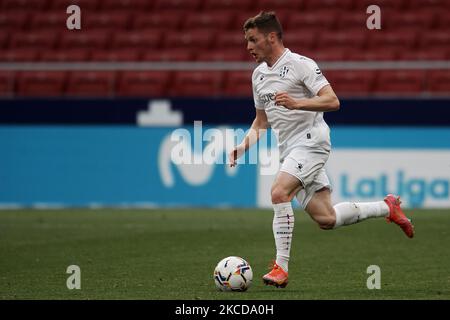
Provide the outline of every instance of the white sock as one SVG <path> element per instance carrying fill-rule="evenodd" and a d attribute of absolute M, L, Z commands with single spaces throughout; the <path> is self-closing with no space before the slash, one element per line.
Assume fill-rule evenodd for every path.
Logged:
<path fill-rule="evenodd" d="M 284 202 L 286 203 L 273 204 L 274 212 L 273 227 L 273 231 L 275 240 L 276 248 L 276 262 L 284 271 L 288 272 L 288 265 L 290 254 L 290 250 L 294 225 L 294 215 L 292 207 L 290 202 Z"/>
<path fill-rule="evenodd" d="M 350 225 L 359 222 L 368 218 L 377 217 L 386 217 L 389 213 L 389 208 L 387 204 L 383 201 L 376 202 L 367 202 L 363 203 L 345 202 L 339 203 L 334 206 L 334 208 L 336 215 L 336 222 L 334 228 L 346 225 Z"/>

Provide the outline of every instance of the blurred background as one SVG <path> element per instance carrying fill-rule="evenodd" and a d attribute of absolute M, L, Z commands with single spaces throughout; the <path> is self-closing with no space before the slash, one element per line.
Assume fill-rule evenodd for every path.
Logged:
<path fill-rule="evenodd" d="M 441 208 L 450 207 L 450 1 L 446 0 L 83 0 L 0 0 L 0 208 L 90 207 L 266 207 L 270 206 L 270 185 L 274 175 L 260 175 L 260 164 L 242 164 L 234 171 L 221 164 L 176 165 L 170 158 L 170 136 L 175 129 L 184 128 L 194 136 L 194 121 L 202 121 L 203 128 L 249 128 L 254 115 L 250 73 L 257 66 L 247 52 L 242 27 L 245 20 L 263 10 L 276 12 L 284 28 L 284 45 L 292 51 L 315 59 L 341 100 L 341 110 L 324 116 L 331 128 L 334 149 L 328 167 L 334 190 L 334 201 L 378 199 L 390 192 L 400 194 L 408 207 Z M 381 10 L 381 30 L 369 30 L 366 26 L 368 5 L 378 5 Z M 65 10 L 74 3 L 81 8 L 81 30 L 68 30 L 65 23 L 71 14 Z"/>

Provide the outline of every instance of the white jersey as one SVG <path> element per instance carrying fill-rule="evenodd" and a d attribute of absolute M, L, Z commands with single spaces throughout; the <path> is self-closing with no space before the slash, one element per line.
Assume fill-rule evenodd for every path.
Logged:
<path fill-rule="evenodd" d="M 291 52 L 288 48 L 271 68 L 265 62 L 260 64 L 254 71 L 252 77 L 252 83 L 255 108 L 265 110 L 270 125 L 278 139 L 281 162 L 291 150 L 295 148 L 321 146 L 328 150 L 330 149 L 330 141 L 329 128 L 323 118 L 323 112 L 316 112 L 300 110 L 290 110 L 282 106 L 275 105 L 275 96 L 277 92 L 286 92 L 295 99 L 310 98 L 315 97 L 320 90 L 329 83 L 313 60 Z"/>

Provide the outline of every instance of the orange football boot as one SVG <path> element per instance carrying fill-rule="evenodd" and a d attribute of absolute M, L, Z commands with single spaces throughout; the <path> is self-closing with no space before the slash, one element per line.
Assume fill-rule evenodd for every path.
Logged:
<path fill-rule="evenodd" d="M 264 284 L 269 285 L 273 285 L 277 287 L 283 288 L 287 286 L 288 282 L 288 273 L 281 268 L 281 267 L 276 264 L 276 262 L 273 262 L 273 266 L 271 271 L 270 272 L 263 276 L 263 280 Z"/>
<path fill-rule="evenodd" d="M 384 202 L 388 205 L 390 212 L 386 219 L 389 222 L 393 222 L 400 226 L 403 231 L 409 238 L 413 238 L 414 234 L 414 227 L 411 222 L 411 220 L 406 217 L 400 206 L 401 203 L 400 198 L 401 197 L 390 194 L 384 198 Z"/>

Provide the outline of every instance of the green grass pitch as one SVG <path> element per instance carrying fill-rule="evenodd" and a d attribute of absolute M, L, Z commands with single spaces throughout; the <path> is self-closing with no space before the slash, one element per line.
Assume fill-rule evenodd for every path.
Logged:
<path fill-rule="evenodd" d="M 415 224 L 416 238 L 408 239 L 395 224 L 388 224 L 382 219 L 373 219 L 331 231 L 322 231 L 303 211 L 297 210 L 290 266 L 290 284 L 284 289 L 264 286 L 260 278 L 267 270 L 267 265 L 274 256 L 274 244 L 272 232 L 272 212 L 268 210 L 224 209 L 187 209 L 121 210 L 117 209 L 79 210 L 0 210 L 0 299 L 204 299 L 238 299 L 247 300 L 270 299 L 450 299 L 450 210 L 423 210 L 407 211 Z M 212 277 L 213 270 L 218 261 L 229 255 L 240 255 L 251 264 L 254 274 L 253 284 L 247 292 L 218 292 Z M 81 290 L 69 290 L 66 286 L 67 275 L 66 270 L 69 265 L 78 265 L 81 270 Z M 378 265 L 381 269 L 381 289 L 369 290 L 366 285 L 369 265 Z"/>

